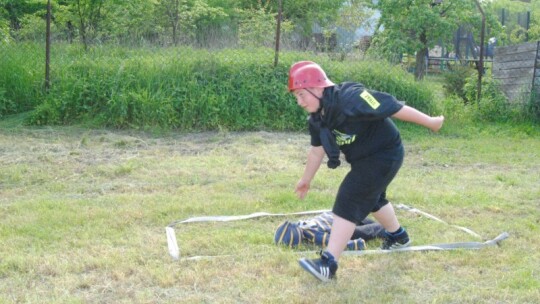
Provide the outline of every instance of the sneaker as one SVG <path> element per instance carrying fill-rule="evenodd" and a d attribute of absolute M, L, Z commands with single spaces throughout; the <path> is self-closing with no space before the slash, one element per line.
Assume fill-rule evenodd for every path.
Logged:
<path fill-rule="evenodd" d="M 386 250 L 393 250 L 401 248 L 407 247 L 411 244 L 411 240 L 409 238 L 407 231 L 403 229 L 404 230 L 400 233 L 396 235 L 391 235 L 390 233 L 386 232 L 385 233 L 385 237 L 382 247 L 381 245 L 381 249 Z"/>
<path fill-rule="evenodd" d="M 318 279 L 324 282 L 328 282 L 335 277 L 336 272 L 338 268 L 338 265 L 333 256 L 328 252 L 321 252 L 321 259 L 316 259 L 310 260 L 305 258 L 299 259 L 299 264 L 307 271 Z"/>

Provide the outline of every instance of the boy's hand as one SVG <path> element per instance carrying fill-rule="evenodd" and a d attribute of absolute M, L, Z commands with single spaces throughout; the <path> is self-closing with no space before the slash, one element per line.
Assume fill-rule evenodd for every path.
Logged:
<path fill-rule="evenodd" d="M 444 121 L 444 116 L 440 115 L 442 116 L 432 117 L 431 120 L 430 125 L 430 129 L 435 132 L 438 132 L 442 126 Z"/>
<path fill-rule="evenodd" d="M 303 180 L 300 180 L 297 184 L 295 189 L 295 193 L 296 193 L 299 199 L 304 199 L 304 198 L 309 190 L 310 186 L 310 183 Z"/>

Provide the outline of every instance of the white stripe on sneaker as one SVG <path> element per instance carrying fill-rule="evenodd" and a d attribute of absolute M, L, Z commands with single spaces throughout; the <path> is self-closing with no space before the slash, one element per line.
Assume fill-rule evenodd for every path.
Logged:
<path fill-rule="evenodd" d="M 307 271 L 315 277 L 320 280 L 324 282 L 328 282 L 330 281 L 329 277 L 322 274 L 321 272 L 323 267 L 319 267 L 321 268 L 319 270 L 315 268 L 311 261 L 305 258 L 303 258 L 299 260 L 300 265 Z M 329 274 L 329 269 L 327 266 L 328 272 Z"/>
<path fill-rule="evenodd" d="M 411 244 L 411 240 L 410 239 L 407 243 L 403 244 L 397 242 L 390 246 L 389 249 L 390 250 L 398 249 L 407 247 Z"/>

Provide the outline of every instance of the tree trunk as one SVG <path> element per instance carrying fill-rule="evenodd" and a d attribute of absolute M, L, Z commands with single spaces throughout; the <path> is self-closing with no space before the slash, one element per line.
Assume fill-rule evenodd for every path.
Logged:
<path fill-rule="evenodd" d="M 86 25 L 84 13 L 82 11 L 80 0 L 77 0 L 77 6 L 80 24 L 80 29 L 81 42 L 83 43 L 85 51 L 86 49 L 87 51 L 88 47 L 86 32 L 87 25 Z"/>
<path fill-rule="evenodd" d="M 416 52 L 416 60 L 415 79 L 417 80 L 421 80 L 423 79 L 425 75 L 427 70 L 428 60 L 429 51 L 427 45 L 427 39 L 425 30 L 421 33 L 420 38 L 420 40 L 422 44 L 422 48 Z"/>
<path fill-rule="evenodd" d="M 71 21 L 68 21 L 66 25 L 67 29 L 67 35 L 69 44 L 72 44 L 73 42 L 73 38 L 75 35 L 75 27 L 73 25 Z"/>
<path fill-rule="evenodd" d="M 172 25 L 173 45 L 176 46 L 178 45 L 177 34 L 177 25 L 173 23 Z"/>
<path fill-rule="evenodd" d="M 172 35 L 173 45 L 176 46 L 178 45 L 178 32 L 180 16 L 179 17 L 180 12 L 179 11 L 180 5 L 179 0 L 173 0 L 172 2 L 168 2 L 166 7 L 167 11 L 166 13 L 169 19 L 171 25 L 172 31 Z"/>

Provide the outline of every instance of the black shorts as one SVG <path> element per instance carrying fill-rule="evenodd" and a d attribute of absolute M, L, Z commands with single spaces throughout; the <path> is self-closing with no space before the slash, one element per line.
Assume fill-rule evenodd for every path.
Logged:
<path fill-rule="evenodd" d="M 386 189 L 398 172 L 403 162 L 403 148 L 401 148 L 399 157 L 394 160 L 382 159 L 378 159 L 374 157 L 357 161 L 351 164 L 351 170 L 345 177 L 340 186 L 332 212 L 336 215 L 345 219 L 351 222 L 358 223 L 364 219 L 371 212 L 375 212 L 388 203 L 386 196 Z"/>

